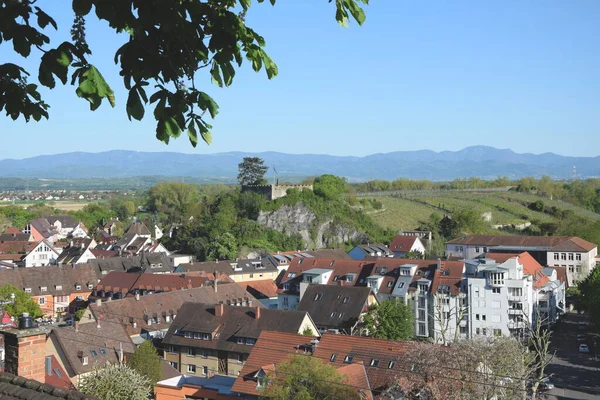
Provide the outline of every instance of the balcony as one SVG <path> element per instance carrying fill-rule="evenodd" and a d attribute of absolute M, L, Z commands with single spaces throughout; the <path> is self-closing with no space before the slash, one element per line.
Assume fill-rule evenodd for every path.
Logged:
<path fill-rule="evenodd" d="M 511 315 L 519 315 L 523 314 L 524 309 L 510 308 L 509 307 L 508 312 Z"/>

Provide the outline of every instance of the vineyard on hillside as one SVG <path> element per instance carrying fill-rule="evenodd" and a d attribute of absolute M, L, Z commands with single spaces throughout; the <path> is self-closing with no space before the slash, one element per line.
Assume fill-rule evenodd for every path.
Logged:
<path fill-rule="evenodd" d="M 450 215 L 456 210 L 473 208 L 482 214 L 491 213 L 490 225 L 511 224 L 521 224 L 528 221 L 547 222 L 554 222 L 558 219 L 546 212 L 535 211 L 529 208 L 530 204 L 541 200 L 546 208 L 555 207 L 560 210 L 569 210 L 581 217 L 591 220 L 600 220 L 600 215 L 569 203 L 549 199 L 534 195 L 514 192 L 500 192 L 496 193 L 482 192 L 437 191 L 429 193 L 421 191 L 414 193 L 404 193 L 400 195 L 377 196 L 376 199 L 383 204 L 383 210 L 366 210 L 377 223 L 386 228 L 411 230 L 415 229 L 433 213 Z"/>

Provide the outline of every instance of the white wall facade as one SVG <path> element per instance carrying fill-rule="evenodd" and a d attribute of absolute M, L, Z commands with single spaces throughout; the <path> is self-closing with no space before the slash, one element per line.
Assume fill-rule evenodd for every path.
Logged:
<path fill-rule="evenodd" d="M 547 252 L 547 262 L 549 266 L 557 266 L 565 267 L 569 285 L 576 286 L 578 282 L 584 279 L 596 266 L 596 258 L 598 254 L 597 247 L 589 252 L 559 252 L 551 251 Z"/>

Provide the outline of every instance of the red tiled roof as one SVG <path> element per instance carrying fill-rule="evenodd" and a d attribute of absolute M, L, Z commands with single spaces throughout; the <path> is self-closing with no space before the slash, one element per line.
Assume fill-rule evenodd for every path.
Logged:
<path fill-rule="evenodd" d="M 17 235 L 22 233 L 20 229 L 16 227 L 12 226 L 6 228 L 4 233 L 7 234 Z"/>
<path fill-rule="evenodd" d="M 578 237 L 571 237 L 566 240 L 560 244 L 556 246 L 551 249 L 553 251 L 561 251 L 582 252 L 588 252 L 592 250 L 597 247 L 597 245 L 587 241 Z"/>
<path fill-rule="evenodd" d="M 266 372 L 276 370 L 276 365 L 297 354 L 310 356 L 310 341 L 314 338 L 296 334 L 267 331 L 262 331 L 232 388 L 233 392 L 251 395 L 261 395 L 256 389 L 257 383 L 254 377 L 261 368 Z M 343 363 L 332 363 L 328 354 L 327 357 L 319 357 L 324 363 L 333 365 L 341 374 L 345 375 L 347 379 L 345 383 L 363 389 L 368 399 L 372 399 L 368 375 L 365 376 L 365 366 L 359 362 L 348 364 Z M 342 342 L 350 336 L 330 335 L 336 337 L 338 342 Z M 321 346 L 321 342 L 317 346 L 317 351 Z M 359 339 L 367 339 L 363 337 Z"/>
<path fill-rule="evenodd" d="M 441 268 L 435 270 L 431 289 L 432 293 L 437 293 L 440 285 L 449 286 L 451 296 L 457 296 L 460 292 L 460 288 L 463 277 L 464 269 L 464 262 L 448 261 L 441 261 Z"/>
<path fill-rule="evenodd" d="M 39 243 L 35 242 L 10 241 L 9 241 L 4 242 L 0 242 L 0 253 L 13 253 L 27 254 L 33 250 Z"/>
<path fill-rule="evenodd" d="M 91 252 L 96 258 L 101 259 L 107 258 L 118 257 L 120 252 L 112 250 L 90 249 Z"/>
<path fill-rule="evenodd" d="M 265 297 L 269 298 L 277 296 L 277 286 L 273 280 L 266 279 L 268 280 L 260 280 L 243 282 L 237 283 L 241 286 L 247 291 L 257 298 Z"/>
<path fill-rule="evenodd" d="M 71 391 L 76 389 L 69 378 L 67 374 L 54 355 L 50 355 L 51 363 L 51 373 L 50 375 L 46 369 L 45 379 L 45 383 L 63 389 Z"/>
<path fill-rule="evenodd" d="M 412 236 L 408 236 L 396 235 L 392 241 L 389 247 L 391 251 L 398 252 L 409 252 L 416 241 L 418 237 Z"/>

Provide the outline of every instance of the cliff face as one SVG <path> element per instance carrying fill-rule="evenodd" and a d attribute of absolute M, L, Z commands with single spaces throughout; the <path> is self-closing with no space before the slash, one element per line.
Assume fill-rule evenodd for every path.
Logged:
<path fill-rule="evenodd" d="M 313 211 L 300 202 L 293 206 L 285 205 L 274 211 L 265 212 L 261 211 L 257 221 L 269 229 L 277 230 L 290 235 L 295 234 L 299 234 L 308 246 L 314 248 L 324 248 L 345 242 L 356 241 L 361 242 L 366 240 L 365 233 L 357 230 L 353 227 L 344 226 L 337 224 L 331 219 L 319 221 Z"/>

